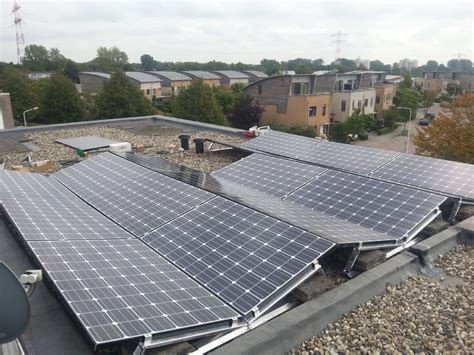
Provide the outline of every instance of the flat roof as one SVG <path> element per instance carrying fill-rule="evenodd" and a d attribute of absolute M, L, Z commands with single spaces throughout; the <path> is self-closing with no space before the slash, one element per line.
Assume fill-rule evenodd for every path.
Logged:
<path fill-rule="evenodd" d="M 173 71 L 148 71 L 145 73 L 148 73 L 152 75 L 156 75 L 172 81 L 189 81 L 193 79 L 181 73 Z"/>
<path fill-rule="evenodd" d="M 96 76 L 101 77 L 106 79 L 110 79 L 111 75 L 107 73 L 101 72 L 81 72 L 78 74 L 83 74 Z"/>
<path fill-rule="evenodd" d="M 139 72 L 128 71 L 124 74 L 128 77 L 141 83 L 161 82 L 160 81 L 162 80 L 155 76 L 148 74 L 149 73 Z"/>
<path fill-rule="evenodd" d="M 185 73 L 190 75 L 194 77 L 196 77 L 207 80 L 214 80 L 212 79 L 220 80 L 221 78 L 216 74 L 206 71 L 201 71 L 195 70 L 197 71 L 182 71 L 182 73 Z"/>

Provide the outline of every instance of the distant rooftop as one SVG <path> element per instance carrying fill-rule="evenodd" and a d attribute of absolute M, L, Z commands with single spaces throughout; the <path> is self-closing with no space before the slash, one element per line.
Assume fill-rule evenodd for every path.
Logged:
<path fill-rule="evenodd" d="M 155 76 L 142 72 L 136 72 L 128 71 L 124 73 L 126 76 L 139 82 L 142 83 L 160 82 L 162 80 Z"/>
<path fill-rule="evenodd" d="M 269 76 L 263 72 L 255 70 L 243 70 L 242 72 L 252 75 L 259 78 L 266 78 Z"/>
<path fill-rule="evenodd" d="M 157 75 L 169 80 L 174 81 L 179 81 L 183 80 L 187 81 L 192 79 L 191 78 L 181 73 L 172 71 L 148 71 L 146 72 L 152 75 Z"/>
<path fill-rule="evenodd" d="M 207 80 L 211 80 L 214 79 L 219 80 L 220 78 L 219 76 L 213 73 L 205 71 L 182 71 L 182 73 L 185 73 L 190 75 L 194 77 L 196 77 Z"/>
<path fill-rule="evenodd" d="M 214 71 L 214 73 L 217 73 L 222 75 L 230 79 L 247 79 L 250 77 L 246 74 L 241 72 L 229 70 L 223 70 L 221 71 Z"/>
<path fill-rule="evenodd" d="M 384 71 L 372 71 L 356 70 L 354 71 L 353 71 L 342 73 L 339 74 L 376 74 L 387 73 Z"/>
<path fill-rule="evenodd" d="M 80 74 L 92 75 L 101 77 L 106 79 L 110 79 L 110 77 L 111 75 L 107 73 L 99 72 L 80 72 Z"/>

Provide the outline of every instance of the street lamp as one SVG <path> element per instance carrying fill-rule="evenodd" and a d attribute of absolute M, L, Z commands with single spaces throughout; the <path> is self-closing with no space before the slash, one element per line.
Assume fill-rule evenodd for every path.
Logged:
<path fill-rule="evenodd" d="M 408 149 L 410 137 L 411 118 L 412 116 L 412 109 L 408 107 L 398 107 L 398 109 L 405 109 L 409 110 L 409 123 L 408 127 L 407 138 L 405 150 L 405 153 L 408 153 Z M 404 125 L 404 129 L 405 131 L 405 127 Z M 406 124 L 406 123 L 407 122 L 403 123 Z"/>
<path fill-rule="evenodd" d="M 24 124 L 25 128 L 27 126 L 26 121 L 26 113 L 34 110 L 36 110 L 40 107 L 35 107 L 24 111 L 23 114 Z"/>

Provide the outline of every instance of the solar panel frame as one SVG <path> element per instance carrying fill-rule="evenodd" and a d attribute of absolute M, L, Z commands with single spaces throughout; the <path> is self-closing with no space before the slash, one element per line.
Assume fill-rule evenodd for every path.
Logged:
<path fill-rule="evenodd" d="M 197 206 L 215 196 L 210 193 L 182 183 L 163 175 L 137 165 L 110 153 L 104 153 L 53 174 L 55 178 L 80 197 L 121 226 L 136 236 L 140 236 Z"/>
<path fill-rule="evenodd" d="M 285 285 L 293 287 L 311 275 L 319 268 L 318 259 L 334 247 L 334 243 L 308 232 L 221 197 L 215 197 L 187 213 L 164 225 L 141 238 L 145 242 L 221 298 L 241 313 L 254 316 L 262 312 L 288 292 Z"/>
<path fill-rule="evenodd" d="M 408 154 L 402 154 L 397 157 L 372 173 L 370 176 L 374 178 L 415 187 L 425 189 L 444 194 L 449 196 L 453 196 L 467 200 L 474 201 L 474 165 L 439 159 Z"/>
<path fill-rule="evenodd" d="M 142 337 L 146 335 L 163 336 L 163 342 L 173 340 L 173 332 L 177 332 L 177 339 L 183 339 L 230 329 L 241 325 L 241 315 L 196 282 L 138 239 L 114 240 L 34 241 L 28 244 L 49 280 L 61 295 L 66 304 L 88 335 L 95 348 L 102 345 Z M 189 331 L 189 335 L 183 334 L 183 330 Z"/>
<path fill-rule="evenodd" d="M 118 141 L 96 136 L 81 136 L 83 137 L 78 137 L 58 139 L 55 142 L 68 146 L 75 149 L 81 149 L 82 151 L 86 151 L 98 149 L 103 148 L 108 148 L 111 144 L 118 143 Z"/>

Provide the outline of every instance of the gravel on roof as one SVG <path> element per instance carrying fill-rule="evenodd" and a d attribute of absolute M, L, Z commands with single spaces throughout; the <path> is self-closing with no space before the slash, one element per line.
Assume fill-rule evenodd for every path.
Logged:
<path fill-rule="evenodd" d="M 412 277 L 397 285 L 388 285 L 384 295 L 375 297 L 329 326 L 317 336 L 306 341 L 288 353 L 303 355 L 327 353 L 426 353 L 433 354 L 449 352 L 458 353 L 474 353 L 474 332 L 472 325 L 474 310 L 474 288 L 472 276 L 474 271 L 474 246 L 459 246 L 438 261 L 437 266 L 444 268 L 446 273 L 438 279 L 433 279 L 423 276 Z"/>
<path fill-rule="evenodd" d="M 195 154 L 193 138 L 201 137 L 234 144 L 239 144 L 247 140 L 242 137 L 232 136 L 210 131 L 201 131 L 191 132 L 183 130 L 179 131 L 168 126 L 162 125 L 156 128 L 153 135 L 145 135 L 135 134 L 129 130 L 135 128 L 124 126 L 123 129 L 110 127 L 99 127 L 46 131 L 27 134 L 31 141 L 38 149 L 29 153 L 33 161 L 46 160 L 51 159 L 54 163 L 54 171 L 60 170 L 61 166 L 60 161 L 79 159 L 74 149 L 55 142 L 55 140 L 62 138 L 69 138 L 92 135 L 106 138 L 121 142 L 129 142 L 133 145 L 141 143 L 145 144 L 144 154 L 157 156 L 201 171 L 210 172 L 221 168 L 237 160 L 242 157 L 241 153 L 233 151 L 210 152 L 206 150 L 205 154 Z M 28 153 L 12 153 L 3 156 L 6 169 L 11 169 L 13 165 L 18 165 L 27 157 Z M 181 132 L 191 134 L 189 151 L 181 151 L 178 136 Z M 108 149 L 101 149 L 88 152 L 92 156 Z"/>

